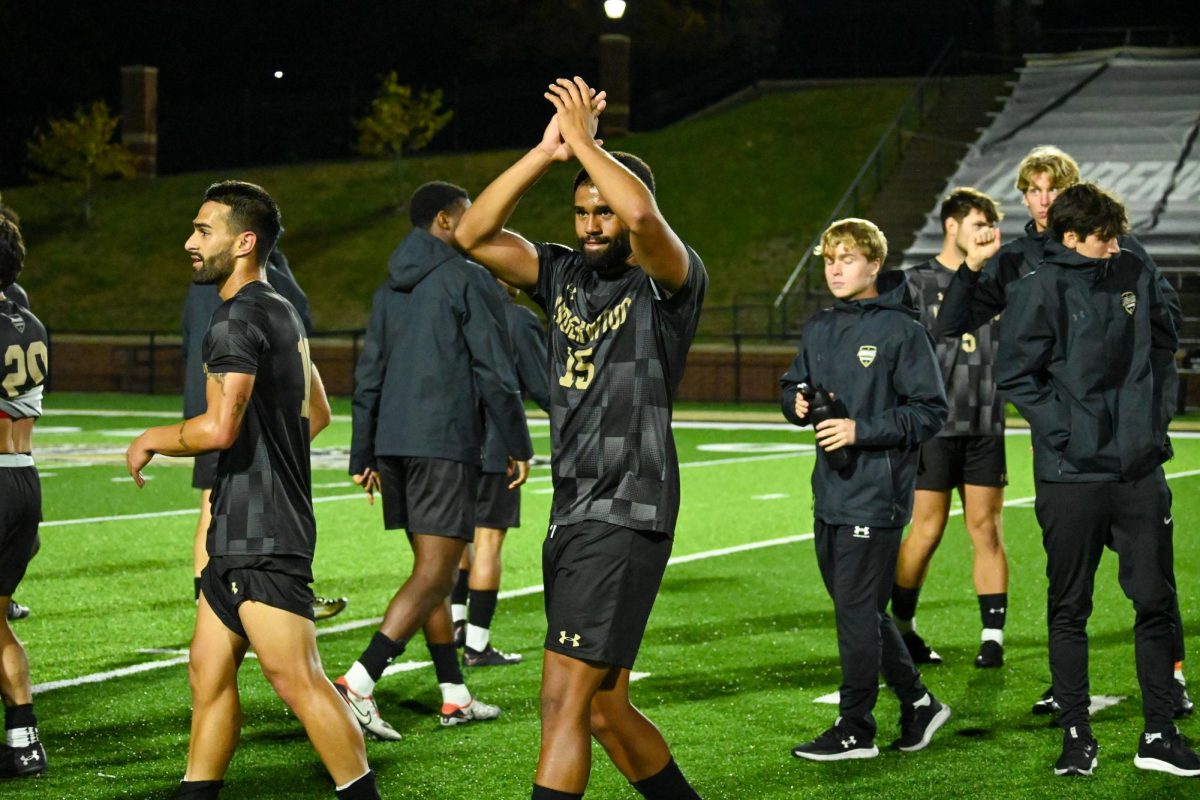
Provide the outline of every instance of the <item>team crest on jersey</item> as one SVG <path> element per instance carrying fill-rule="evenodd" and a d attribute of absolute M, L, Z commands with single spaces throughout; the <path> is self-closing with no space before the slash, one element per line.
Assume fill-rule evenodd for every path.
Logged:
<path fill-rule="evenodd" d="M 23 317 L 19 315 L 6 315 L 19 333 L 23 333 L 25 329 L 25 321 Z"/>
<path fill-rule="evenodd" d="M 1134 314 L 1136 307 L 1136 295 L 1132 292 L 1126 292 L 1121 295 L 1122 306 L 1126 313 L 1131 316 Z"/>
<path fill-rule="evenodd" d="M 869 367 L 875 359 L 877 352 L 877 347 L 870 345 L 863 345 L 858 349 L 857 356 L 859 361 L 864 368 Z"/>

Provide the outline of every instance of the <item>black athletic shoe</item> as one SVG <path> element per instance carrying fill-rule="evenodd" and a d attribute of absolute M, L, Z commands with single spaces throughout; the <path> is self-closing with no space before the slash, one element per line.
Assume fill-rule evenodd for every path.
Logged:
<path fill-rule="evenodd" d="M 984 669 L 997 668 L 1003 666 L 1004 662 L 1004 652 L 1003 647 L 1000 643 L 990 640 L 986 640 L 981 642 L 979 650 L 974 662 L 976 668 Z"/>
<path fill-rule="evenodd" d="M 1187 690 L 1186 681 L 1181 678 L 1174 678 L 1172 689 L 1173 701 L 1173 717 L 1176 719 L 1191 715 L 1194 709 L 1194 705 L 1189 696 Z"/>
<path fill-rule="evenodd" d="M 1038 715 L 1049 715 L 1056 714 L 1061 710 L 1060 707 L 1053 697 L 1053 689 L 1051 686 L 1042 694 L 1040 699 L 1034 703 L 1031 709 L 1031 713 Z"/>
<path fill-rule="evenodd" d="M 1191 777 L 1200 776 L 1200 756 L 1185 741 L 1176 728 L 1173 732 L 1155 733 L 1143 733 L 1134 762 L 1135 766 L 1141 769 L 1164 772 L 1181 777 Z"/>
<path fill-rule="evenodd" d="M 348 599 L 343 597 L 341 598 L 328 598 L 320 596 L 314 596 L 312 604 L 312 608 L 315 620 L 324 620 L 335 616 L 341 613 L 348 605 Z"/>
<path fill-rule="evenodd" d="M 1055 775 L 1062 776 L 1080 775 L 1085 776 L 1091 776 L 1097 764 L 1098 743 L 1092 735 L 1089 729 L 1080 729 L 1073 726 L 1065 731 L 1062 752 L 1054 768 Z"/>
<path fill-rule="evenodd" d="M 918 704 L 909 706 L 902 703 L 900 724 L 901 736 L 890 744 L 891 749 L 907 752 L 914 752 L 924 749 L 937 731 L 951 717 L 951 709 L 940 702 L 929 693 Z"/>
<path fill-rule="evenodd" d="M 916 631 L 909 631 L 902 634 L 902 638 L 912 660 L 915 665 L 928 664 L 935 665 L 943 663 L 942 657 L 935 651 L 930 648 Z"/>
<path fill-rule="evenodd" d="M 872 737 L 855 733 L 843 726 L 840 717 L 835 725 L 810 742 L 800 744 L 791 749 L 794 757 L 816 761 L 830 761 L 872 758 L 878 756 L 879 752 Z"/>
<path fill-rule="evenodd" d="M 466 636 L 466 627 L 467 623 L 464 621 L 454 622 L 453 629 L 455 647 L 462 650 L 465 646 Z"/>
<path fill-rule="evenodd" d="M 464 667 L 503 666 L 521 663 L 523 659 L 523 655 L 505 653 L 496 649 L 490 644 L 481 652 L 465 646 L 462 661 Z"/>
<path fill-rule="evenodd" d="M 0 778 L 12 778 L 37 776 L 45 773 L 47 769 L 47 759 L 45 749 L 39 740 L 25 747 L 16 748 L 0 744 Z"/>
<path fill-rule="evenodd" d="M 7 619 L 10 621 L 28 618 L 31 612 L 30 608 L 21 604 L 10 598 L 10 602 L 7 611 Z"/>

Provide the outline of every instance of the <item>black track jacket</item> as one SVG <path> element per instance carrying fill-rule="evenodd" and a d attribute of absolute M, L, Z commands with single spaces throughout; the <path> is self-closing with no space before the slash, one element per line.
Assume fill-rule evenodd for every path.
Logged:
<path fill-rule="evenodd" d="M 1055 482 L 1130 481 L 1146 475 L 1170 456 L 1167 428 L 1173 399 L 1163 389 L 1175 382 L 1174 354 L 1179 341 L 1167 301 L 1162 294 L 1156 271 L 1127 249 L 1109 260 L 1091 260 L 1057 243 L 1049 243 L 1042 267 L 1009 287 L 1009 309 L 1002 330 L 996 370 L 997 382 L 1032 427 L 1035 478 Z"/>
<path fill-rule="evenodd" d="M 820 385 L 837 396 L 856 423 L 856 443 L 852 448 L 852 468 L 844 475 L 834 471 L 823 457 L 818 456 L 812 474 L 815 517 L 830 525 L 876 525 L 882 527 L 902 527 L 910 521 L 919 445 L 935 436 L 947 420 L 948 410 L 943 378 L 928 331 L 920 323 L 901 271 L 888 271 L 878 275 L 879 298 L 851 302 L 836 301 L 833 307 L 817 313 L 805 326 L 799 353 L 781 380 L 781 406 L 786 419 L 799 426 L 809 422 L 796 416 L 794 407 L 798 384 Z"/>
<path fill-rule="evenodd" d="M 480 466 L 484 430 L 482 406 L 495 421 L 509 455 L 523 461 L 533 456 L 500 295 L 494 279 L 487 271 L 426 231 L 417 228 L 406 237 L 388 259 L 389 279 L 376 291 L 364 347 L 356 368 L 352 408 L 351 475 L 376 467 L 376 455 L 440 458 Z"/>

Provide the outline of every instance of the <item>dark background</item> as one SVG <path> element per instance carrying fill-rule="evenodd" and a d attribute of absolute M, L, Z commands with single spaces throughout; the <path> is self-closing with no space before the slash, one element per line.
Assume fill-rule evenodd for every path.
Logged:
<path fill-rule="evenodd" d="M 25 142 L 49 117 L 70 115 L 77 106 L 102 98 L 119 114 L 119 68 L 131 64 L 154 64 L 159 72 L 159 172 L 168 173 L 219 167 L 352 157 L 353 118 L 364 114 L 382 73 L 394 68 L 414 88 L 441 88 L 456 117 L 429 148 L 435 152 L 524 145 L 540 132 L 528 124 L 543 109 L 542 88 L 553 76 L 597 73 L 599 34 L 624 32 L 632 37 L 633 128 L 657 128 L 757 80 L 921 75 L 951 36 L 962 48 L 959 71 L 984 72 L 1013 68 L 1020 53 L 1116 45 L 1126 40 L 1149 45 L 1195 43 L 1200 25 L 1200 3 L 1148 0 L 1137 4 L 1050 0 L 629 0 L 626 18 L 616 25 L 604 18 L 601 0 L 469 0 L 462 2 L 267 0 L 188 2 L 181 0 L 114 0 L 102 3 L 60 0 L 0 0 L 0 186 L 25 182 Z"/>

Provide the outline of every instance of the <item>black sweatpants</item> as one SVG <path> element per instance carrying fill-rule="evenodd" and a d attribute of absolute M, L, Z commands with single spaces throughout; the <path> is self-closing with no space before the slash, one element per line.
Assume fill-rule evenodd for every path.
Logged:
<path fill-rule="evenodd" d="M 1037 482 L 1035 507 L 1047 556 L 1049 651 L 1054 697 L 1062 708 L 1057 721 L 1064 729 L 1088 724 L 1089 691 L 1087 622 L 1091 612 L 1095 573 L 1105 546 L 1115 551 L 1119 557 L 1118 580 L 1135 609 L 1134 638 L 1136 663 L 1146 731 L 1172 730 L 1172 658 L 1176 633 L 1171 498 L 1161 467 L 1139 480 L 1123 482 L 1077 483 Z"/>
<path fill-rule="evenodd" d="M 894 581 L 896 564 L 903 529 L 865 526 L 833 526 L 816 519 L 814 540 L 818 564 L 827 590 L 834 602 L 842 680 L 840 691 L 840 713 L 845 723 L 874 735 L 876 727 L 872 712 L 878 696 L 878 679 L 881 671 L 887 684 L 909 706 L 923 697 L 926 690 L 893 621 L 885 612 Z"/>

